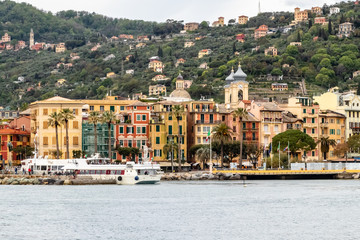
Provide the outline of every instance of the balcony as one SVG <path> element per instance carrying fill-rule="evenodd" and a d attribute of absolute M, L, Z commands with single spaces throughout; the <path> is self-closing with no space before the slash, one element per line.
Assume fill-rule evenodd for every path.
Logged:
<path fill-rule="evenodd" d="M 248 131 L 257 131 L 260 129 L 257 127 L 254 128 L 250 127 L 246 127 L 244 128 L 243 129 L 243 130 Z"/>
<path fill-rule="evenodd" d="M 220 124 L 222 121 L 219 120 L 213 121 L 197 120 L 196 121 L 195 123 L 196 125 L 201 124 Z"/>
<path fill-rule="evenodd" d="M 271 135 L 271 132 L 269 131 L 264 131 L 264 133 L 262 134 L 267 135 Z"/>
<path fill-rule="evenodd" d="M 155 119 L 151 119 L 150 122 L 150 124 L 165 124 L 165 120 Z"/>
<path fill-rule="evenodd" d="M 320 127 L 323 128 L 328 128 L 328 125 L 330 125 L 326 122 L 322 123 L 320 123 Z"/>

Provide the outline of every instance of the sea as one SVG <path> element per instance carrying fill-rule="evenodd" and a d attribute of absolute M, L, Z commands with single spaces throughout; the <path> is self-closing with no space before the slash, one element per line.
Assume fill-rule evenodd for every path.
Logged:
<path fill-rule="evenodd" d="M 360 239 L 360 180 L 272 180 L 268 181 L 202 181 L 162 182 L 156 185 L 144 185 L 126 186 L 114 185 L 68 186 L 0 186 L 0 240 L 35 239 L 123 239 L 133 240 L 154 239 L 174 240 L 193 239 L 207 240 L 218 239 L 268 239 L 281 240 L 296 239 L 300 240 L 317 239 Z"/>

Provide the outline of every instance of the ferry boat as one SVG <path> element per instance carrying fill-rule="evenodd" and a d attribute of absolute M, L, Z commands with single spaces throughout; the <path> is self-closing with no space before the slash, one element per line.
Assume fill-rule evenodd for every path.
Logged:
<path fill-rule="evenodd" d="M 117 183 L 121 185 L 128 184 L 136 184 L 140 183 L 144 184 L 146 183 L 151 184 L 159 182 L 161 177 L 160 165 L 148 162 L 137 164 L 133 162 L 128 162 L 126 165 L 122 164 L 111 164 L 109 158 L 102 158 L 98 153 L 89 158 L 69 159 L 50 159 L 46 157 L 37 157 L 36 152 L 32 158 L 21 161 L 22 167 L 27 173 L 29 168 L 33 174 L 43 175 L 48 174 L 75 174 L 79 177 L 90 177 L 95 180 L 112 180 L 116 179 Z M 128 175 L 133 174 L 134 181 L 130 181 Z M 131 168 L 133 172 L 129 172 Z"/>
<path fill-rule="evenodd" d="M 155 184 L 161 181 L 161 176 L 160 165 L 158 164 L 152 164 L 148 162 L 147 162 L 143 164 L 136 164 L 133 162 L 128 162 L 125 169 L 121 171 L 121 175 L 116 178 L 116 183 L 120 185 L 125 185 L 146 184 Z"/>

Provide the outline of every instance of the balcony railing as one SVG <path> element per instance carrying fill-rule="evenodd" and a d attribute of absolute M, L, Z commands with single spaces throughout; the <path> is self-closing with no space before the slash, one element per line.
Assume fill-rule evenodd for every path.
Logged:
<path fill-rule="evenodd" d="M 219 124 L 223 121 L 218 120 L 214 121 L 211 121 L 207 120 L 209 121 L 201 120 L 196 120 L 196 124 Z"/>
<path fill-rule="evenodd" d="M 150 124 L 165 124 L 165 120 L 153 119 L 151 121 L 150 119 Z"/>

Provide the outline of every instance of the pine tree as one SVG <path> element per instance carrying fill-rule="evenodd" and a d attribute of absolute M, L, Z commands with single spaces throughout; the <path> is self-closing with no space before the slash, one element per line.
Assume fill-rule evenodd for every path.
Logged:
<path fill-rule="evenodd" d="M 332 24 L 330 18 L 329 20 L 328 27 L 328 31 L 329 35 L 332 35 Z"/>
<path fill-rule="evenodd" d="M 234 42 L 233 45 L 233 53 L 237 52 L 236 51 L 236 42 Z"/>
<path fill-rule="evenodd" d="M 301 38 L 300 33 L 298 30 L 297 37 L 297 42 L 301 42 Z"/>
<path fill-rule="evenodd" d="M 159 45 L 158 51 L 158 55 L 159 57 L 163 57 L 163 52 L 161 47 Z"/>
<path fill-rule="evenodd" d="M 312 21 L 313 20 L 309 19 L 309 30 L 312 26 Z"/>

